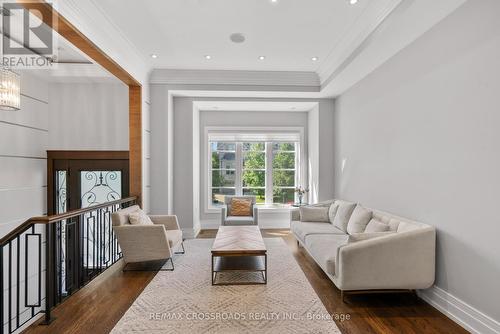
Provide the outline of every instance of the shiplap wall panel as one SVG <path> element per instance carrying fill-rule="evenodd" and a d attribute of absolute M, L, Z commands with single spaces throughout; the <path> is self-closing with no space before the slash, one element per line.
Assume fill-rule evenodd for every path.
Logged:
<path fill-rule="evenodd" d="M 45 187 L 40 187 L 38 188 L 22 188 L 10 190 L 1 190 L 0 193 L 0 221 L 5 223 L 34 216 L 38 216 L 44 214 L 46 210 L 46 191 Z"/>
<path fill-rule="evenodd" d="M 46 151 L 48 143 L 48 84 L 37 77 L 21 72 L 21 110 L 15 111 L 3 111 L 0 115 L 0 136 L 0 238 L 30 217 L 42 215 L 46 212 Z"/>
<path fill-rule="evenodd" d="M 148 102 L 144 102 L 143 105 L 143 126 L 143 130 L 150 131 L 151 127 L 150 126 L 150 105 Z"/>
<path fill-rule="evenodd" d="M 143 148 L 144 152 L 143 154 L 144 158 L 150 158 L 151 137 L 151 136 L 150 132 L 144 131 L 143 132 Z"/>
<path fill-rule="evenodd" d="M 48 132 L 33 129 L 11 124 L 0 123 L 0 155 L 3 156 L 31 157 L 46 158 L 46 150 L 48 142 Z"/>
<path fill-rule="evenodd" d="M 19 125 L 31 127 L 48 131 L 49 107 L 47 103 L 44 103 L 26 96 L 21 96 L 21 110 L 16 112 L 15 111 L 9 112 L 0 112 L 0 122 L 7 122 Z"/>
<path fill-rule="evenodd" d="M 49 87 L 47 83 L 38 77 L 32 75 L 22 71 L 21 76 L 21 94 L 42 101 L 46 103 L 49 101 Z"/>
<path fill-rule="evenodd" d="M 144 176 L 143 179 L 145 187 L 146 186 L 150 186 L 150 175 L 149 171 L 150 167 L 150 159 L 146 159 L 142 160 L 144 161 L 143 167 L 144 173 L 143 172 Z"/>
<path fill-rule="evenodd" d="M 46 165 L 47 163 L 45 159 L 31 159 L 11 157 L 0 157 L 0 164 L 1 168 L 0 179 L 0 190 L 5 190 L 9 189 L 33 187 L 42 187 L 46 185 Z"/>

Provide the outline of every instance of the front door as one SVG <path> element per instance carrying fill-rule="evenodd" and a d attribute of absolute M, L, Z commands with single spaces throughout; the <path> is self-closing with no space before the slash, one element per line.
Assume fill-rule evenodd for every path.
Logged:
<path fill-rule="evenodd" d="M 48 213 L 57 214 L 117 200 L 128 196 L 129 188 L 129 159 L 105 159 L 106 155 L 101 152 L 94 158 L 90 155 L 81 156 L 77 154 L 74 158 L 70 153 L 61 157 L 59 150 L 56 155 L 51 157 L 49 152 L 49 187 L 51 187 Z M 99 273 L 101 268 L 109 261 L 110 236 L 112 231 L 104 231 L 103 228 L 109 228 L 110 224 L 104 224 L 100 219 L 89 214 L 83 214 L 79 218 L 64 221 L 56 233 L 61 241 L 58 251 L 61 261 L 57 266 L 61 274 L 61 278 L 57 285 L 61 296 L 67 295 L 79 288 L 79 282 L 86 281 Z M 83 258 L 78 258 L 79 253 L 83 254 Z M 115 157 L 111 151 L 110 157 Z M 111 219 L 108 214 L 105 219 Z"/>

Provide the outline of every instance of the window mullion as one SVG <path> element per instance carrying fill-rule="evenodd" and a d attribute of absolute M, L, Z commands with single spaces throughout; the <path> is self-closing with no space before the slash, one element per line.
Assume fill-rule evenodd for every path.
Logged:
<path fill-rule="evenodd" d="M 243 192 L 242 189 L 242 176 L 243 160 L 242 147 L 242 143 L 237 141 L 236 146 L 236 162 L 235 193 L 236 195 L 241 196 Z"/>
<path fill-rule="evenodd" d="M 273 167 L 272 160 L 272 142 L 266 142 L 266 161 L 265 166 L 266 170 L 265 181 L 265 203 L 268 204 L 272 204 L 273 202 L 273 182 L 272 171 Z"/>

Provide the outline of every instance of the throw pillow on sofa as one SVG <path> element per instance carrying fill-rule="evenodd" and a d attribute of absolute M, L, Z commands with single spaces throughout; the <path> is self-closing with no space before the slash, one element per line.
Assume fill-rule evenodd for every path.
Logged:
<path fill-rule="evenodd" d="M 372 218 L 372 211 L 368 210 L 359 204 L 357 204 L 348 222 L 347 227 L 347 232 L 350 234 L 360 233 L 364 231 L 367 225 Z"/>
<path fill-rule="evenodd" d="M 382 222 L 376 219 L 371 219 L 369 223 L 368 223 L 364 232 L 366 233 L 379 232 L 384 232 L 389 231 L 389 225 Z"/>
<path fill-rule="evenodd" d="M 153 225 L 153 223 L 149 217 L 143 210 L 139 209 L 139 210 L 133 212 L 129 214 L 129 220 L 130 224 L 135 225 Z"/>
<path fill-rule="evenodd" d="M 396 233 L 392 231 L 388 231 L 386 232 L 382 232 L 362 233 L 357 233 L 349 236 L 348 242 L 354 242 L 366 240 L 375 238 L 388 235 L 390 235 Z"/>
<path fill-rule="evenodd" d="M 335 202 L 337 203 L 338 202 L 338 208 L 333 222 L 334 226 L 335 226 L 344 232 L 347 233 L 347 225 L 353 211 L 356 205 L 356 203 L 354 203 L 340 200 Z"/>
<path fill-rule="evenodd" d="M 338 210 L 339 204 L 338 206 L 338 201 L 335 201 L 330 205 L 328 214 L 329 216 L 329 220 L 332 224 L 333 222 L 335 217 Z"/>
<path fill-rule="evenodd" d="M 300 207 L 300 220 L 303 222 L 329 222 L 329 218 L 328 213 L 329 208 L 327 207 L 321 207 L 303 206 L 305 207 Z"/>

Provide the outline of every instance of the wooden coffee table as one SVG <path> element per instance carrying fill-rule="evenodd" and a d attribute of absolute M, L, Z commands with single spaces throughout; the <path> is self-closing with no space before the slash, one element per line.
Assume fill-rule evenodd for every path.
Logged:
<path fill-rule="evenodd" d="M 220 226 L 211 250 L 212 256 L 211 274 L 212 276 L 212 285 L 231 285 L 254 284 L 267 284 L 267 251 L 260 230 L 258 226 Z M 250 281 L 222 282 L 217 282 L 217 274 L 224 271 L 243 272 L 260 272 L 262 276 L 262 280 Z"/>

